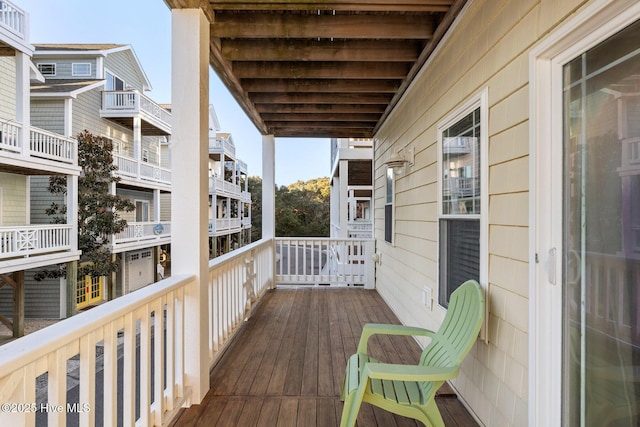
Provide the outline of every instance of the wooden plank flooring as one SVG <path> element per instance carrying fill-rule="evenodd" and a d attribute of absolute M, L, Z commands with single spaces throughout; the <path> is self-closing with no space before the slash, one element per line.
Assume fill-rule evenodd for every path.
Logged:
<path fill-rule="evenodd" d="M 202 403 L 181 411 L 172 426 L 201 426 L 327 427 L 339 425 L 342 407 L 339 399 L 347 357 L 355 352 L 362 327 L 365 323 L 400 323 L 377 292 L 362 289 L 299 287 L 295 288 L 280 288 L 267 294 L 251 318 L 245 324 L 212 371 L 210 378 L 211 389 Z M 421 349 L 411 337 L 376 336 L 369 341 L 370 353 L 376 358 L 393 363 L 417 363 Z M 446 426 L 475 427 L 476 423 L 449 388 L 444 386 L 438 396 L 437 401 Z M 358 427 L 405 427 L 423 425 L 413 420 L 393 415 L 365 403 L 361 408 L 358 419 Z"/>

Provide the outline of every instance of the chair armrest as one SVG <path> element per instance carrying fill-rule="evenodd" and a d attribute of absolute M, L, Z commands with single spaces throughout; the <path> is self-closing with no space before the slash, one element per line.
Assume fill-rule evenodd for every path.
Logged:
<path fill-rule="evenodd" d="M 393 335 L 425 336 L 432 337 L 434 332 L 423 328 L 392 324 L 377 324 L 369 323 L 364 326 L 357 349 L 358 353 L 367 354 L 367 346 L 368 340 L 371 336 L 376 334 Z"/>
<path fill-rule="evenodd" d="M 433 367 L 417 365 L 386 364 L 384 363 L 367 363 L 364 368 L 363 373 L 365 377 L 384 380 L 417 381 L 443 381 L 454 378 L 459 374 L 459 367 Z"/>

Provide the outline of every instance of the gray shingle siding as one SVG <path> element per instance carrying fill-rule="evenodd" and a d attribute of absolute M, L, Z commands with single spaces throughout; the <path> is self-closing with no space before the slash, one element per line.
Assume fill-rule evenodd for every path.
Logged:
<path fill-rule="evenodd" d="M 32 99 L 30 111 L 32 125 L 64 136 L 64 101 L 54 99 L 50 100 L 40 99 Z"/>
<path fill-rule="evenodd" d="M 124 81 L 125 85 L 142 92 L 144 81 L 138 70 L 136 62 L 130 50 L 124 50 L 107 55 L 104 62 L 105 69 L 108 70 Z"/>
<path fill-rule="evenodd" d="M 55 64 L 56 70 L 55 76 L 44 76 L 59 79 L 76 79 L 80 78 L 85 79 L 96 78 L 96 62 L 95 58 L 89 57 L 58 58 L 60 57 L 53 58 L 40 57 L 33 61 L 38 67 L 38 64 Z M 73 76 L 72 72 L 73 64 L 75 63 L 89 63 L 91 66 L 91 74 L 88 76 Z"/>

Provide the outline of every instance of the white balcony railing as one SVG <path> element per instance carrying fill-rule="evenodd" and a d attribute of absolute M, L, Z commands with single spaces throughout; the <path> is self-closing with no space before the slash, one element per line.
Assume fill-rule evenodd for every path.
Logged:
<path fill-rule="evenodd" d="M 220 219 L 210 220 L 209 223 L 209 230 L 211 234 L 227 233 L 229 232 L 240 231 L 242 223 L 242 220 L 239 218 L 218 218 Z"/>
<path fill-rule="evenodd" d="M 171 222 L 128 222 L 126 228 L 121 232 L 113 236 L 112 245 L 114 247 L 135 242 L 158 240 L 168 240 L 171 236 Z"/>
<path fill-rule="evenodd" d="M 235 157 L 235 153 L 236 153 L 234 144 L 229 141 L 228 139 L 224 138 L 217 137 L 215 138 L 209 138 L 209 153 L 224 153 Z"/>
<path fill-rule="evenodd" d="M 166 168 L 144 162 L 125 156 L 117 154 L 113 154 L 114 163 L 119 169 L 114 173 L 120 176 L 130 178 L 137 180 L 154 182 L 168 185 L 171 184 L 171 170 Z"/>
<path fill-rule="evenodd" d="M 276 279 L 278 283 L 287 283 L 298 284 L 302 283 L 323 284 L 344 284 L 363 285 L 369 288 L 373 288 L 375 271 L 372 257 L 374 253 L 374 240 L 317 238 L 276 238 L 276 252 L 277 256 L 276 269 Z"/>
<path fill-rule="evenodd" d="M 139 116 L 148 122 L 167 132 L 171 131 L 171 113 L 149 98 L 135 90 L 130 90 L 126 91 L 102 91 L 102 108 L 100 112 L 102 117 L 120 117 Z"/>
<path fill-rule="evenodd" d="M 30 127 L 30 143 L 27 152 L 28 156 L 40 158 L 73 165 L 77 165 L 77 141 L 72 138 L 68 138 L 55 133 L 34 127 Z M 0 121 L 0 150 L 4 150 L 18 154 L 23 153 L 23 145 L 21 135 L 22 124 L 13 122 Z"/>
<path fill-rule="evenodd" d="M 216 194 L 227 195 L 231 197 L 242 198 L 243 196 L 243 192 L 241 186 L 225 180 L 215 176 L 211 176 L 209 179 L 209 194 Z"/>
<path fill-rule="evenodd" d="M 25 39 L 26 25 L 26 13 L 11 2 L 6 0 L 2 0 L 0 3 L 0 26 L 5 28 L 13 33 L 21 39 Z"/>
<path fill-rule="evenodd" d="M 200 381 L 185 374 L 190 357 L 206 349 L 210 367 L 215 363 L 257 301 L 273 283 L 274 252 L 272 240 L 262 240 L 210 261 L 206 286 L 208 290 L 206 333 L 207 340 L 186 340 L 187 335 L 192 333 L 184 319 L 192 304 L 201 305 L 198 301 L 186 296 L 189 290 L 198 285 L 194 276 L 174 276 L 131 293 L 0 347 L 0 387 L 3 403 L 14 402 L 22 406 L 0 412 L 0 425 L 35 425 L 36 411 L 42 406 L 65 409 L 48 411 L 49 425 L 66 425 L 69 405 L 67 390 L 68 360 L 74 358 L 79 360 L 79 369 L 76 373 L 79 384 L 78 408 L 80 425 L 116 425 L 121 416 L 123 425 L 168 425 L 180 407 L 190 400 L 193 381 Z M 46 401 L 37 401 L 36 384 L 46 375 Z M 104 381 L 95 381 L 98 374 Z M 103 418 L 96 420 L 98 414 Z"/>
<path fill-rule="evenodd" d="M 373 238 L 373 225 L 371 221 L 365 221 L 353 221 L 348 223 L 348 233 L 350 238 L 364 239 L 368 239 Z"/>
<path fill-rule="evenodd" d="M 44 225 L 29 225 L 13 227 L 0 227 L 0 259 L 5 259 L 19 257 L 28 257 L 40 254 L 47 253 L 67 251 L 71 250 L 71 235 L 72 225 L 62 224 L 56 224 L 54 225 L 46 224 Z"/>

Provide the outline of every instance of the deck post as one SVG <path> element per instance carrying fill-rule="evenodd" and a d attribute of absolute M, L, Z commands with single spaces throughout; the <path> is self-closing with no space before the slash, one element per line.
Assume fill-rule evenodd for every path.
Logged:
<path fill-rule="evenodd" d="M 197 404 L 202 401 L 209 389 L 208 342 L 208 299 L 207 292 L 208 270 L 208 144 L 209 90 L 209 23 L 201 8 L 172 9 L 172 140 L 174 146 L 172 164 L 172 273 L 195 275 L 195 281 L 185 289 L 185 385 L 191 389 L 190 403 Z"/>
<path fill-rule="evenodd" d="M 266 239 L 275 237 L 275 137 L 272 135 L 263 135 L 262 140 L 262 231 L 262 238 Z"/>
<path fill-rule="evenodd" d="M 15 60 L 16 58 L 16 121 L 22 125 L 20 131 L 21 151 L 22 155 L 28 155 L 30 151 L 30 67 L 31 59 L 29 55 L 25 53 L 16 51 Z"/>

